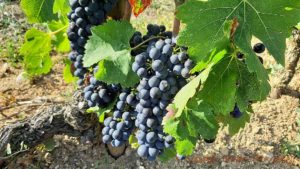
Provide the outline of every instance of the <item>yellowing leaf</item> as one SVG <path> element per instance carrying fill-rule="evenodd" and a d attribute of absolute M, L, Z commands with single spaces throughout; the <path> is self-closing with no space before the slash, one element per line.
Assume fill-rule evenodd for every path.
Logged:
<path fill-rule="evenodd" d="M 151 4 L 151 0 L 129 0 L 129 2 L 132 8 L 132 10 L 135 16 L 137 16 L 141 13 Z"/>

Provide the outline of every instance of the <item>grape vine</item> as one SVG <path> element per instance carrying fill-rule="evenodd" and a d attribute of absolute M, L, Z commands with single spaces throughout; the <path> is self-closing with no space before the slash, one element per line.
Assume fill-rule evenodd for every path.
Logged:
<path fill-rule="evenodd" d="M 68 1 L 53 0 L 48 4 L 42 4 L 37 0 L 22 0 L 24 11 L 31 22 L 54 22 L 65 26 L 52 28 L 52 33 L 48 34 L 34 29 L 27 32 L 24 45 L 20 51 L 28 58 L 37 57 L 41 67 L 25 67 L 26 72 L 32 71 L 36 74 L 48 73 L 51 68 L 50 50 L 52 36 L 58 36 L 68 35 L 72 51 L 69 56 L 70 61 L 64 78 L 73 80 L 73 74 L 76 78 L 78 86 L 82 89 L 88 110 L 97 112 L 103 123 L 102 138 L 103 143 L 118 147 L 130 142 L 136 149 L 139 156 L 152 161 L 158 157 L 162 160 L 167 160 L 176 156 L 180 161 L 192 154 L 198 140 L 202 139 L 209 144 L 215 141 L 220 127 L 228 126 L 229 134 L 234 135 L 249 121 L 252 110 L 252 104 L 266 99 L 270 91 L 268 73 L 263 64 L 263 59 L 259 55 L 267 50 L 280 64 L 284 64 L 285 39 L 290 36 L 290 32 L 300 19 L 300 3 L 296 0 L 275 0 L 269 1 L 247 0 L 225 0 L 221 3 L 217 0 L 204 1 L 192 0 L 187 1 L 177 9 L 176 16 L 185 26 L 176 37 L 163 26 L 149 24 L 145 35 L 138 31 L 127 21 L 117 21 L 108 18 L 108 14 L 119 1 L 95 0 L 70 0 L 70 6 L 71 12 L 64 7 Z M 151 2 L 146 0 L 140 1 L 130 0 L 135 16 L 139 15 Z M 251 46 L 251 40 L 254 36 L 262 42 Z M 40 13 L 36 13 L 37 6 L 44 10 Z M 39 43 L 43 45 L 43 50 L 34 44 Z M 132 142 L 131 138 L 136 136 L 136 141 Z M 68 24 L 68 32 L 65 32 Z"/>

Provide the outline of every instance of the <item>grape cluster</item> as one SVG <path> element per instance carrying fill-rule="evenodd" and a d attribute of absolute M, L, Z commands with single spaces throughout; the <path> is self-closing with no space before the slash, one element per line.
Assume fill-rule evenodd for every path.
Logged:
<path fill-rule="evenodd" d="M 134 121 L 136 117 L 137 113 L 134 108 L 135 107 L 137 103 L 137 99 L 135 95 L 127 90 L 126 90 L 121 93 L 120 93 L 118 101 L 116 105 L 113 113 L 113 117 L 107 117 L 104 122 L 105 127 L 102 130 L 103 137 L 102 138 L 103 142 L 107 144 L 109 143 L 114 147 L 118 147 L 123 145 L 129 138 L 134 128 Z"/>
<path fill-rule="evenodd" d="M 173 144 L 175 140 L 169 135 L 167 135 L 163 132 L 162 123 L 163 118 L 167 113 L 166 108 L 171 103 L 172 99 L 179 90 L 181 88 L 187 83 L 186 81 L 187 75 L 183 73 L 186 69 L 188 75 L 194 63 L 189 59 L 185 51 L 180 52 L 177 54 L 173 54 L 173 50 L 177 47 L 170 38 L 170 36 L 165 36 L 166 40 L 160 39 L 154 39 L 149 42 L 145 51 L 135 56 L 135 61 L 132 66 L 132 70 L 141 78 L 139 85 L 137 87 L 138 94 L 137 95 L 139 102 L 136 106 L 137 116 L 135 121 L 135 125 L 138 129 L 136 135 L 139 145 L 137 152 L 139 156 L 146 158 L 149 160 L 155 160 L 157 156 L 163 152 L 164 148 L 170 148 Z M 157 26 L 152 25 L 148 28 L 148 32 L 158 32 Z M 155 28 L 155 30 L 151 29 Z"/>
<path fill-rule="evenodd" d="M 73 65 L 75 69 L 74 76 L 79 77 L 78 85 L 83 85 L 84 81 L 85 75 L 88 71 L 83 66 L 82 60 L 85 49 L 84 48 L 89 36 L 91 35 L 91 27 L 93 26 L 102 24 L 106 20 L 108 12 L 112 10 L 113 6 L 115 6 L 118 0 L 103 1 L 105 0 L 70 0 L 70 4 L 72 11 L 68 15 L 69 22 L 68 37 L 71 42 L 72 51 L 69 55 L 69 59 L 73 62 Z"/>
<path fill-rule="evenodd" d="M 97 106 L 100 107 L 104 107 L 108 105 L 112 102 L 116 95 L 121 89 L 121 86 L 119 85 L 108 85 L 102 82 L 97 80 L 92 76 L 89 78 L 90 84 L 84 88 L 84 97 L 87 102 L 89 107 L 93 107 Z"/>
<path fill-rule="evenodd" d="M 148 32 L 147 33 L 147 34 L 143 36 L 140 32 L 135 32 L 133 36 L 130 41 L 131 48 L 132 47 L 134 47 L 144 42 L 147 42 L 143 45 L 147 45 L 158 39 L 157 37 L 161 37 L 172 38 L 172 32 L 168 31 L 166 31 L 166 27 L 163 25 L 160 26 L 156 25 L 150 24 L 147 27 Z M 141 47 L 132 51 L 132 56 L 135 56 L 140 53 L 146 50 L 146 49 L 141 46 Z M 152 39 L 149 41 L 147 40 Z"/>
<path fill-rule="evenodd" d="M 171 41 L 172 36 L 172 32 L 166 32 L 164 26 L 153 25 L 151 24 L 147 26 L 148 32 L 144 37 L 140 32 L 136 32 L 130 40 L 131 47 L 140 46 L 131 52 L 135 60 L 132 65 L 132 69 L 141 79 L 135 90 L 124 90 L 119 94 L 119 98 L 115 106 L 112 117 L 107 117 L 104 122 L 105 126 L 102 131 L 103 137 L 102 139 L 104 143 L 117 147 L 123 145 L 128 139 L 136 126 L 137 129 L 135 133 L 139 146 L 137 151 L 138 155 L 152 161 L 155 160 L 158 155 L 162 153 L 165 148 L 169 148 L 173 146 L 175 140 L 172 136 L 168 135 L 163 132 L 162 121 L 167 112 L 166 108 L 171 103 L 172 99 L 180 89 L 186 84 L 189 73 L 193 66 L 193 62 L 188 57 L 184 48 L 179 47 Z M 175 50 L 180 52 L 174 52 Z"/>

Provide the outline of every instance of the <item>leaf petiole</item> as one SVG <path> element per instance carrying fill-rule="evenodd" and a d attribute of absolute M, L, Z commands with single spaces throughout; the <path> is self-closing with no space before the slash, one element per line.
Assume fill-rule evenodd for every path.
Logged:
<path fill-rule="evenodd" d="M 68 25 L 65 26 L 53 32 L 52 32 L 47 33 L 51 36 L 53 36 L 59 33 L 68 27 Z"/>

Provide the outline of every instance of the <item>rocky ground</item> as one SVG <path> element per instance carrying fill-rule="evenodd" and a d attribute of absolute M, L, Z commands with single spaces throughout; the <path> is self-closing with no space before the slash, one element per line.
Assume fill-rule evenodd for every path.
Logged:
<path fill-rule="evenodd" d="M 246 127 L 233 137 L 229 136 L 226 128 L 221 130 L 215 142 L 211 144 L 199 142 L 197 149 L 192 156 L 183 161 L 179 161 L 175 159 L 166 163 L 145 161 L 137 157 L 135 150 L 128 148 L 124 156 L 116 160 L 109 156 L 100 140 L 96 138 L 93 144 L 82 143 L 80 139 L 66 136 L 56 136 L 53 142 L 46 143 L 16 158 L 9 164 L 7 168 L 50 168 L 56 169 L 97 168 L 141 168 L 223 168 L 299 168 L 300 160 L 292 155 L 285 155 L 286 149 L 284 149 L 286 142 L 293 143 L 300 142 L 297 138 L 299 127 L 296 122 L 299 118 L 299 98 L 287 96 L 283 96 L 277 99 L 270 98 L 260 103 L 254 105 L 254 113 Z M 8 124 L 31 116 L 37 110 L 42 108 L 47 105 L 63 103 L 69 101 L 75 88 L 74 86 L 65 84 L 62 77 L 63 64 L 62 59 L 65 56 L 53 56 L 53 60 L 57 63 L 50 74 L 36 79 L 32 82 L 26 81 L 17 81 L 18 77 L 22 71 L 20 66 L 15 59 L 18 59 L 17 49 L 22 40 L 23 35 L 28 26 L 21 11 L 16 3 L 5 4 L 0 2 L 0 127 Z M 140 28 L 145 26 L 145 19 L 150 20 L 162 16 L 162 20 L 157 22 L 166 24 L 170 27 L 171 21 L 163 18 L 167 18 L 173 13 L 173 6 L 170 2 L 159 3 L 155 2 L 140 18 L 133 18 L 133 23 Z M 275 85 L 277 76 L 281 73 L 282 69 L 266 54 L 264 54 L 265 66 L 273 69 L 271 76 L 271 84 Z M 290 85 L 294 90 L 300 90 L 300 69 L 298 64 L 297 72 Z M 11 41 L 11 46 L 7 45 Z"/>

